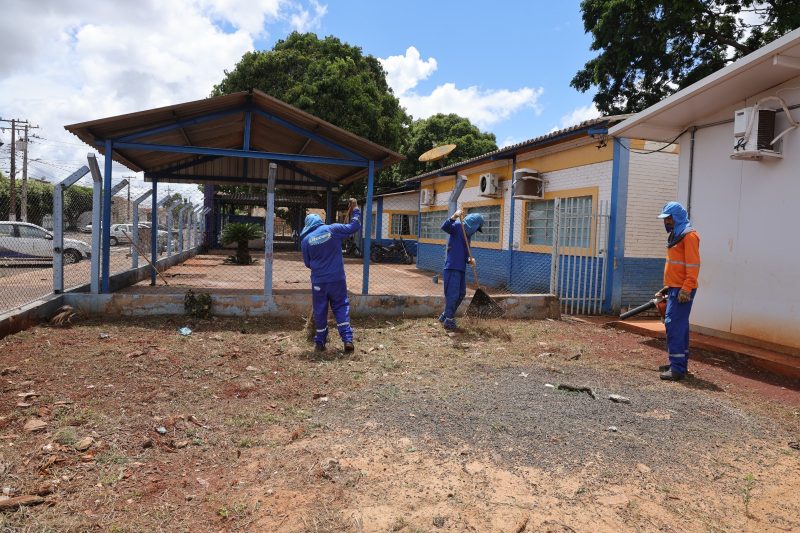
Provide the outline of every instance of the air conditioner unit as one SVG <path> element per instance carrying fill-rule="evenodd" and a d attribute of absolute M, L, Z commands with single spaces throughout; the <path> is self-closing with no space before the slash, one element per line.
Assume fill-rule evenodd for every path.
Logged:
<path fill-rule="evenodd" d="M 433 205 L 435 200 L 435 191 L 432 189 L 421 189 L 421 193 L 420 200 L 421 205 Z"/>
<path fill-rule="evenodd" d="M 749 107 L 735 111 L 734 119 L 734 138 L 733 153 L 729 156 L 733 159 L 758 160 L 765 158 L 782 158 L 780 143 L 773 145 L 772 141 L 775 137 L 775 129 L 776 111 L 769 109 L 756 109 L 754 113 L 754 107 Z"/>
<path fill-rule="evenodd" d="M 521 168 L 514 172 L 514 199 L 533 200 L 543 199 L 545 190 L 545 182 L 544 178 L 537 170 L 528 168 Z"/>
<path fill-rule="evenodd" d="M 491 197 L 495 197 L 498 195 L 499 183 L 499 176 L 489 173 L 481 175 L 479 179 L 479 188 L 481 196 Z"/>

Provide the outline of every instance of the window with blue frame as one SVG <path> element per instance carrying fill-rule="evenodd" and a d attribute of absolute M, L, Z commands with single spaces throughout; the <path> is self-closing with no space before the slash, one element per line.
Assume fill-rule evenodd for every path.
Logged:
<path fill-rule="evenodd" d="M 476 232 L 472 237 L 471 242 L 500 243 L 501 213 L 501 205 L 492 205 L 490 206 L 471 207 L 467 208 L 467 213 L 472 215 L 476 213 L 482 215 L 484 222 L 482 228 L 482 232 Z"/>

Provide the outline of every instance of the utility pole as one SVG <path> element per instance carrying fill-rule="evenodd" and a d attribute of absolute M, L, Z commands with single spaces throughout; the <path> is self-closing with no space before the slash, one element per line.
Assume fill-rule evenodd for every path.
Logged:
<path fill-rule="evenodd" d="M 10 202 L 8 219 L 12 221 L 16 221 L 17 202 L 16 183 L 16 129 L 18 125 L 24 128 L 24 134 L 23 171 L 20 208 L 22 221 L 27 221 L 27 170 L 29 129 L 37 129 L 39 126 L 32 126 L 28 120 L 13 119 L 9 120 L 0 118 L 0 122 L 11 123 L 11 154 L 10 169 L 9 198 Z"/>
<path fill-rule="evenodd" d="M 28 167 L 27 169 L 28 159 L 28 134 L 29 124 L 25 122 L 24 129 L 24 140 L 23 163 L 23 174 L 21 192 L 21 220 L 24 222 L 28 222 L 27 213 L 27 175 Z"/>

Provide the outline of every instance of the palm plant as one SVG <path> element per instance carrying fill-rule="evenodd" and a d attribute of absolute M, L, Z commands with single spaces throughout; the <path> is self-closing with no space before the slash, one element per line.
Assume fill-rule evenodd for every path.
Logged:
<path fill-rule="evenodd" d="M 235 259 L 237 264 L 251 264 L 251 257 L 249 253 L 248 242 L 251 240 L 261 238 L 263 234 L 261 229 L 257 224 L 249 223 L 228 223 L 223 229 L 221 237 L 223 244 L 237 243 L 237 246 Z"/>

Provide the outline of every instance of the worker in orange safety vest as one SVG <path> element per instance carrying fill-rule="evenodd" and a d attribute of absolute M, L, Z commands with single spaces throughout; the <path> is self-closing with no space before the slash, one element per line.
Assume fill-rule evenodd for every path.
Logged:
<path fill-rule="evenodd" d="M 686 209 L 679 202 L 667 202 L 659 216 L 663 221 L 668 234 L 667 247 L 667 256 L 664 274 L 664 286 L 658 294 L 668 297 L 664 321 L 666 329 L 669 364 L 659 367 L 661 380 L 676 381 L 683 379 L 688 371 L 689 341 L 689 317 L 698 286 L 698 277 L 701 264 L 699 251 L 700 237 L 689 221 Z"/>

